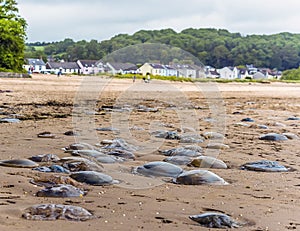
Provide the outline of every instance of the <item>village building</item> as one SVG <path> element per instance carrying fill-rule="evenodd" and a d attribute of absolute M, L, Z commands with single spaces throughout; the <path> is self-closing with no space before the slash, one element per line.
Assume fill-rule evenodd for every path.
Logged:
<path fill-rule="evenodd" d="M 173 67 L 175 69 L 178 71 L 178 75 L 176 76 L 180 77 L 197 78 L 197 70 L 195 68 L 188 64 L 174 64 Z"/>
<path fill-rule="evenodd" d="M 46 70 L 48 73 L 52 73 L 56 74 L 60 73 L 61 74 L 76 74 L 80 73 L 80 68 L 76 62 L 47 62 L 46 65 Z"/>
<path fill-rule="evenodd" d="M 165 65 L 159 64 L 150 63 L 146 63 L 139 68 L 140 73 L 144 76 L 150 75 L 157 76 L 167 76 L 167 72 L 165 67 L 163 66 Z"/>
<path fill-rule="evenodd" d="M 257 80 L 260 79 L 268 79 L 268 74 L 267 73 L 263 73 L 259 71 L 258 71 L 254 74 L 253 75 L 253 79 Z"/>
<path fill-rule="evenodd" d="M 105 71 L 113 75 L 120 74 L 137 74 L 139 73 L 138 68 L 135 64 L 129 63 L 122 63 L 112 62 L 108 62 L 107 64 L 106 62 L 107 71 Z"/>
<path fill-rule="evenodd" d="M 166 71 L 166 76 L 174 76 L 178 77 L 178 70 L 177 69 L 172 67 L 173 66 L 165 65 L 164 66 L 165 70 L 166 69 L 165 73 Z"/>
<path fill-rule="evenodd" d="M 252 78 L 252 75 L 250 75 L 247 69 L 248 68 L 238 68 L 238 79 L 243 79 Z"/>
<path fill-rule="evenodd" d="M 215 70 L 209 70 L 205 73 L 205 77 L 208 78 L 220 78 L 220 74 L 216 71 L 218 70 L 213 69 Z"/>
<path fill-rule="evenodd" d="M 77 63 L 80 68 L 80 74 L 87 75 L 94 75 L 99 73 L 103 70 L 97 66 L 98 62 L 98 60 L 77 60 Z"/>
<path fill-rule="evenodd" d="M 46 71 L 46 66 L 45 62 L 41 59 L 38 59 L 28 58 L 25 65 L 23 65 L 23 68 L 29 72 L 27 73 L 42 73 Z"/>
<path fill-rule="evenodd" d="M 220 75 L 220 79 L 227 79 L 231 80 L 233 79 L 237 79 L 239 75 L 238 74 L 238 69 L 235 67 L 225 67 L 223 68 L 218 70 L 218 72 Z"/>

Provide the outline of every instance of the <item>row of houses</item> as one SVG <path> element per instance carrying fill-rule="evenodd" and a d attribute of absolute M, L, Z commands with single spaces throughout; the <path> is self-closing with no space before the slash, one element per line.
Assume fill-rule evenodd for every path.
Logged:
<path fill-rule="evenodd" d="M 128 73 L 138 73 L 137 69 L 139 68 L 136 65 L 128 63 L 105 63 L 105 64 L 100 61 L 96 60 L 79 60 L 76 62 L 66 62 L 62 61 L 60 62 L 56 62 L 50 61 L 45 63 L 42 59 L 27 59 L 27 63 L 22 67 L 30 73 L 44 73 L 59 74 L 57 73 L 66 74 L 74 74 L 89 75 L 93 75 L 101 73 L 109 73 L 115 75 L 119 73 L 123 74 Z"/>
<path fill-rule="evenodd" d="M 24 68 L 30 72 L 37 73 L 71 74 L 94 75 L 101 73 L 106 73 L 114 75 L 119 74 L 129 74 L 127 73 L 135 74 L 150 75 L 171 76 L 193 78 L 208 78 L 231 79 L 244 79 L 248 78 L 259 79 L 279 79 L 281 76 L 281 72 L 271 70 L 267 68 L 257 68 L 252 65 L 248 65 L 244 68 L 232 67 L 225 67 L 220 69 L 216 69 L 210 66 L 202 67 L 190 64 L 175 64 L 165 65 L 157 63 L 146 63 L 139 67 L 134 64 L 128 63 L 103 62 L 98 60 L 79 60 L 76 62 L 50 62 L 44 63 L 44 61 L 40 59 L 28 59 Z"/>
<path fill-rule="evenodd" d="M 22 67 L 27 70 L 28 70 L 29 73 L 49 73 L 56 74 L 60 73 L 65 74 L 80 74 L 87 75 L 101 73 L 102 71 L 101 67 L 97 66 L 97 61 L 93 60 L 79 60 L 76 62 L 63 62 L 65 61 L 58 62 L 54 62 L 50 61 L 45 63 L 42 59 L 34 59 L 28 58 L 26 64 Z"/>
<path fill-rule="evenodd" d="M 272 70 L 268 68 L 257 68 L 251 67 L 251 68 L 246 66 L 245 68 L 231 67 L 225 67 L 220 69 L 216 69 L 209 66 L 205 67 L 205 74 L 206 78 L 210 78 L 231 79 L 245 79 L 249 78 L 254 79 L 280 79 L 282 75 L 282 71 Z"/>

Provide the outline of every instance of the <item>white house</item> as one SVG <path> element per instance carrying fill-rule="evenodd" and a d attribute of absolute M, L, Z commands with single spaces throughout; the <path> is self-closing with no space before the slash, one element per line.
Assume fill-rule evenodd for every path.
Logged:
<path fill-rule="evenodd" d="M 101 72 L 101 67 L 100 69 L 98 65 L 96 65 L 100 62 L 97 60 L 78 60 L 77 63 L 80 68 L 80 74 L 88 75 L 92 75 L 97 74 Z"/>
<path fill-rule="evenodd" d="M 46 71 L 46 66 L 45 62 L 41 59 L 37 59 L 29 58 L 28 57 L 27 62 L 23 67 L 25 69 L 30 73 L 44 73 L 42 72 Z"/>
<path fill-rule="evenodd" d="M 253 79 L 268 79 L 268 73 L 265 74 L 265 73 L 258 71 L 253 75 Z"/>
<path fill-rule="evenodd" d="M 193 67 L 191 65 L 185 64 L 174 64 L 173 67 L 178 70 L 178 75 L 176 76 L 181 77 L 197 78 L 197 70 Z"/>
<path fill-rule="evenodd" d="M 238 69 L 235 67 L 231 68 L 233 67 L 225 67 L 223 68 L 218 70 L 221 79 L 234 79 L 238 78 Z"/>
<path fill-rule="evenodd" d="M 76 62 L 47 62 L 46 65 L 46 71 L 52 73 L 58 74 L 60 72 L 63 74 L 69 74 L 80 73 L 80 68 Z"/>
<path fill-rule="evenodd" d="M 164 67 L 166 70 L 166 76 L 176 76 L 177 78 L 178 74 L 178 70 L 177 70 L 171 66 L 167 65 L 164 65 Z"/>
<path fill-rule="evenodd" d="M 154 76 L 158 75 L 163 76 L 167 76 L 167 71 L 163 64 L 160 64 L 146 63 L 140 67 L 139 70 L 142 75 L 145 76 L 149 74 Z"/>
<path fill-rule="evenodd" d="M 257 68 L 252 64 L 248 65 L 246 65 L 246 67 L 248 71 L 249 75 L 254 75 L 257 71 L 258 73 L 258 68 Z"/>
<path fill-rule="evenodd" d="M 205 75 L 206 73 L 206 78 L 220 78 L 220 74 L 218 73 L 216 69 L 211 69 L 207 71 L 206 71 Z"/>
<path fill-rule="evenodd" d="M 113 74 L 113 75 L 120 74 L 137 74 L 138 72 L 138 68 L 135 64 L 129 63 L 123 63 L 109 62 L 107 63 L 106 64 L 107 68 L 107 72 Z"/>

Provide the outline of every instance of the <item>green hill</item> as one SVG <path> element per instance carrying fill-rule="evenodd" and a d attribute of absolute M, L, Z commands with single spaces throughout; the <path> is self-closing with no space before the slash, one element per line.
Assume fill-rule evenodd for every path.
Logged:
<path fill-rule="evenodd" d="M 232 33 L 223 29 L 197 29 L 189 28 L 178 33 L 171 29 L 155 30 L 141 30 L 131 35 L 125 34 L 119 34 L 108 40 L 100 41 L 95 40 L 87 41 L 84 40 L 76 42 L 68 38 L 63 41 L 55 42 L 47 44 L 41 43 L 37 45 L 43 45 L 43 49 L 31 49 L 38 44 L 27 44 L 28 51 L 25 56 L 35 55 L 35 52 L 39 53 L 39 58 L 44 51 L 45 56 L 51 56 L 57 59 L 62 59 L 70 61 L 75 61 L 79 59 L 101 59 L 106 55 L 119 49 L 132 45 L 147 43 L 160 43 L 180 48 L 190 53 L 200 60 L 202 63 L 219 68 L 225 66 L 236 66 L 248 64 L 254 64 L 255 66 L 262 67 L 276 68 L 282 70 L 297 68 L 300 62 L 300 34 L 284 33 L 269 35 L 251 35 L 243 36 L 239 33 Z"/>

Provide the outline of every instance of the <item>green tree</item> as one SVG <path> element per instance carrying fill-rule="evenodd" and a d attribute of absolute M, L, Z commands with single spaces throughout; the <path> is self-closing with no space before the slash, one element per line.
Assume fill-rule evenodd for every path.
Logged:
<path fill-rule="evenodd" d="M 284 71 L 282 77 L 283 80 L 300 80 L 300 68 L 296 69 L 293 69 Z"/>
<path fill-rule="evenodd" d="M 24 56 L 25 47 L 26 31 L 27 22 L 18 14 L 17 2 L 14 0 L 0 0 L 0 70 L 5 71 L 23 72 Z"/>
<path fill-rule="evenodd" d="M 300 34 L 282 33 L 270 35 L 251 35 L 243 36 L 238 33 L 230 33 L 229 31 L 221 29 L 194 29 L 190 28 L 177 33 L 173 29 L 155 30 L 142 30 L 137 32 L 132 35 L 124 34 L 117 35 L 108 40 L 99 42 L 93 39 L 89 42 L 83 41 L 74 42 L 71 38 L 60 42 L 54 42 L 49 44 L 43 43 L 34 43 L 27 46 L 43 46 L 45 54 L 54 58 L 75 61 L 78 59 L 100 59 L 118 50 L 119 57 L 113 59 L 125 62 L 135 62 L 142 63 L 143 60 L 152 60 L 162 62 L 169 62 L 176 58 L 179 62 L 186 59 L 186 55 L 181 55 L 175 50 L 168 53 L 164 50 L 156 49 L 152 46 L 143 48 L 141 45 L 134 49 L 133 48 L 122 50 L 122 49 L 132 45 L 153 43 L 158 44 L 166 44 L 186 51 L 193 55 L 206 65 L 214 66 L 219 68 L 225 66 L 236 66 L 240 65 L 253 64 L 258 67 L 262 67 L 275 68 L 279 70 L 284 70 L 293 68 L 297 68 L 300 62 Z M 175 57 L 172 52 L 175 52 Z M 32 55 L 39 55 L 35 53 Z"/>
<path fill-rule="evenodd" d="M 30 58 L 41 59 L 45 62 L 47 62 L 47 57 L 45 53 L 44 54 L 44 50 L 40 49 L 42 50 L 36 50 L 35 47 L 29 46 L 27 46 L 25 50 L 25 58 Z"/>
<path fill-rule="evenodd" d="M 213 62 L 215 66 L 220 68 L 226 66 L 231 66 L 232 64 L 230 63 L 229 56 L 229 52 L 227 48 L 223 45 L 219 45 L 214 48 L 212 52 L 213 58 L 214 59 Z"/>

